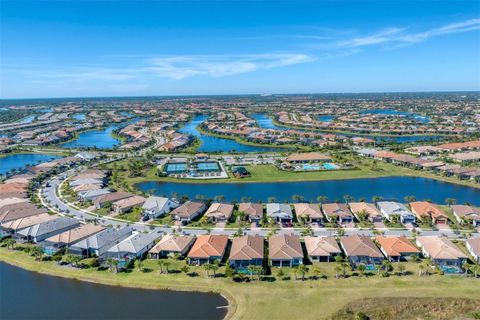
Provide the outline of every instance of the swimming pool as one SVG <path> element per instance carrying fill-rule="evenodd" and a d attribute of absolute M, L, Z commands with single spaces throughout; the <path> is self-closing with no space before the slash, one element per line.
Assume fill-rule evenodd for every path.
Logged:
<path fill-rule="evenodd" d="M 329 170 L 333 170 L 338 169 L 338 166 L 332 163 L 324 163 L 323 166 L 324 169 Z"/>
<path fill-rule="evenodd" d="M 339 168 L 338 166 L 332 163 L 326 163 L 322 164 L 303 164 L 301 168 L 302 168 L 302 170 L 310 171 L 317 170 L 323 170 L 321 169 L 328 170 L 335 170 Z"/>
<path fill-rule="evenodd" d="M 166 166 L 165 170 L 168 174 L 175 173 L 183 173 L 187 172 L 187 164 L 185 163 L 167 163 Z"/>
<path fill-rule="evenodd" d="M 197 161 L 196 166 L 198 172 L 215 171 L 220 171 L 220 167 L 218 163 L 216 162 L 198 162 Z"/>
<path fill-rule="evenodd" d="M 455 274 L 462 273 L 462 269 L 460 267 L 456 266 L 442 265 L 444 266 L 440 266 L 440 268 L 444 273 Z"/>

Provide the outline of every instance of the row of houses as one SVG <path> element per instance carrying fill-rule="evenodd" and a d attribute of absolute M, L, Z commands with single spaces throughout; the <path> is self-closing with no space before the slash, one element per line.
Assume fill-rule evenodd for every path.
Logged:
<path fill-rule="evenodd" d="M 247 235 L 231 239 L 231 248 L 228 248 L 230 241 L 227 235 L 201 235 L 196 238 L 192 236 L 170 234 L 163 237 L 148 253 L 149 257 L 153 259 L 158 259 L 178 254 L 187 258 L 189 263 L 195 265 L 200 265 L 218 260 L 228 260 L 229 265 L 237 269 L 245 268 L 250 265 L 265 265 L 267 257 L 268 264 L 273 267 L 293 267 L 303 263 L 307 259 L 312 262 L 326 262 L 335 261 L 335 257 L 345 255 L 354 267 L 363 264 L 368 266 L 379 265 L 386 259 L 393 261 L 403 261 L 412 256 L 420 257 L 422 255 L 429 258 L 440 267 L 447 266 L 461 267 L 463 262 L 469 258 L 453 243 L 445 237 L 429 236 L 417 237 L 415 244 L 403 236 L 377 236 L 373 241 L 370 237 L 358 235 L 342 237 L 338 240 L 334 237 L 323 237 L 305 236 L 302 242 L 299 236 L 291 234 L 272 235 L 267 241 L 261 235 Z M 467 240 L 467 248 L 475 261 L 479 263 L 480 237 Z M 228 257 L 224 256 L 229 252 Z"/>

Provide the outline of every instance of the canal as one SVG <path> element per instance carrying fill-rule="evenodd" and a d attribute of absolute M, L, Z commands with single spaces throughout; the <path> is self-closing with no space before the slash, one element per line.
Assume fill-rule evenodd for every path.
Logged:
<path fill-rule="evenodd" d="M 220 294 L 138 289 L 102 285 L 59 277 L 50 276 L 28 271 L 0 262 L 0 319 L 100 319 L 223 319 L 228 309 L 222 308 L 217 309 L 218 306 L 225 306 L 229 303 Z"/>
<path fill-rule="evenodd" d="M 306 201 L 315 202 L 318 196 L 327 196 L 330 201 L 343 200 L 345 195 L 349 195 L 358 200 L 363 198 L 369 201 L 375 196 L 380 196 L 385 199 L 403 201 L 404 196 L 414 196 L 419 200 L 431 200 L 437 203 L 444 203 L 446 198 L 454 198 L 459 203 L 467 202 L 480 206 L 480 189 L 457 185 L 426 178 L 408 177 L 385 177 L 381 178 L 372 178 L 340 180 L 292 182 L 244 183 L 210 183 L 206 184 L 196 183 L 179 183 L 150 181 L 141 183 L 135 186 L 140 190 L 146 192 L 154 191 L 156 195 L 170 196 L 173 194 L 186 195 L 193 200 L 198 194 L 210 198 L 221 195 L 227 201 L 242 201 L 242 196 L 249 200 L 267 202 L 271 196 L 281 202 L 287 201 L 294 202 L 292 195 L 299 195 Z"/>

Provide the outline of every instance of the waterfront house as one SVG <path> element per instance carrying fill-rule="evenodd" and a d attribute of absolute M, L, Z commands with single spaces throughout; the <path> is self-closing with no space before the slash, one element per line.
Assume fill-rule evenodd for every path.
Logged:
<path fill-rule="evenodd" d="M 117 244 L 131 235 L 134 229 L 129 226 L 118 229 L 112 228 L 108 228 L 96 234 L 78 242 L 74 244 L 68 248 L 68 252 L 74 254 L 80 255 L 86 257 L 95 256 L 99 257 L 103 256 L 108 249 Z"/>
<path fill-rule="evenodd" d="M 417 201 L 415 202 L 411 202 L 410 205 L 411 211 L 416 215 L 418 219 L 424 221 L 429 219 L 433 224 L 448 224 L 448 216 L 435 204 L 425 201 Z"/>
<path fill-rule="evenodd" d="M 340 203 L 329 203 L 325 204 L 322 204 L 322 210 L 324 214 L 330 222 L 343 224 L 350 223 L 354 222 L 354 217 L 352 213 L 346 204 Z"/>
<path fill-rule="evenodd" d="M 21 230 L 16 233 L 16 237 L 25 241 L 38 243 L 50 237 L 63 232 L 80 226 L 80 222 L 76 219 L 65 217 L 57 217 L 54 219 L 50 220 L 28 227 Z"/>
<path fill-rule="evenodd" d="M 358 235 L 351 236 L 341 237 L 340 243 L 342 248 L 349 260 L 351 264 L 355 267 L 359 264 L 363 264 L 368 266 L 381 264 L 384 259 L 384 257 L 382 253 L 375 244 L 368 236 Z"/>
<path fill-rule="evenodd" d="M 264 238 L 259 235 L 245 235 L 245 236 L 234 238 L 232 242 L 232 246 L 230 252 L 229 262 L 231 267 L 236 269 L 249 267 L 247 266 L 252 265 L 262 265 L 264 256 Z"/>
<path fill-rule="evenodd" d="M 33 204 L 29 202 L 20 202 L 22 203 L 17 203 L 4 206 L 0 208 L 0 223 L 8 222 L 14 220 L 27 217 L 45 213 L 49 212 L 44 208 L 38 208 Z"/>
<path fill-rule="evenodd" d="M 259 222 L 263 219 L 263 206 L 262 204 L 254 203 L 248 202 L 250 203 L 240 203 L 238 207 L 238 212 L 243 212 L 251 223 L 256 223 L 258 226 Z"/>
<path fill-rule="evenodd" d="M 291 234 L 283 234 L 279 235 L 274 235 L 269 238 L 269 262 L 272 267 L 293 267 L 303 263 L 303 252 L 299 236 Z"/>
<path fill-rule="evenodd" d="M 406 260 L 407 257 L 416 256 L 418 257 L 420 254 L 420 250 L 416 247 L 404 236 L 377 236 L 375 239 L 379 245 L 382 252 L 390 261 L 397 261 Z"/>
<path fill-rule="evenodd" d="M 277 222 L 292 222 L 293 216 L 291 208 L 288 204 L 274 203 L 268 203 L 266 206 L 266 211 L 267 217 L 272 219 Z"/>
<path fill-rule="evenodd" d="M 228 243 L 228 236 L 224 235 L 199 235 L 197 239 L 187 256 L 189 264 L 196 265 L 201 265 L 207 263 L 211 263 L 215 261 L 215 260 L 222 261 L 225 254 Z"/>
<path fill-rule="evenodd" d="M 23 217 L 13 220 L 11 220 L 1 223 L 0 230 L 2 237 L 10 235 L 14 235 L 16 232 L 34 225 L 55 219 L 57 216 L 46 213 L 42 213 L 33 216 L 29 216 Z"/>
<path fill-rule="evenodd" d="M 387 220 L 392 221 L 394 216 L 398 217 L 400 222 L 404 224 L 415 223 L 416 219 L 414 214 L 408 210 L 406 206 L 400 203 L 391 201 L 381 201 L 376 203 L 380 211 L 385 217 Z"/>
<path fill-rule="evenodd" d="M 134 196 L 132 193 L 120 191 L 118 192 L 114 192 L 106 194 L 103 195 L 96 198 L 93 202 L 96 209 L 99 209 L 106 206 L 107 204 L 111 204 L 114 202 Z"/>
<path fill-rule="evenodd" d="M 333 237 L 323 237 L 305 236 L 304 239 L 307 254 L 311 262 L 317 261 L 318 262 L 329 262 L 334 260 L 335 256 L 340 255 L 342 252 L 335 238 Z"/>
<path fill-rule="evenodd" d="M 150 217 L 151 219 L 160 217 L 169 212 L 180 205 L 177 202 L 165 197 L 150 196 L 145 202 L 142 206 L 143 214 Z"/>
<path fill-rule="evenodd" d="M 204 203 L 202 202 L 198 202 L 188 201 L 171 211 L 170 213 L 174 219 L 181 222 L 185 224 L 189 222 L 193 219 L 201 214 L 205 211 L 206 207 Z"/>
<path fill-rule="evenodd" d="M 323 220 L 323 214 L 319 206 L 320 205 L 315 204 L 305 203 L 295 203 L 294 206 L 295 211 L 298 221 L 302 218 L 309 222 L 314 222 L 321 223 Z"/>
<path fill-rule="evenodd" d="M 474 261 L 478 264 L 480 264 L 480 238 L 479 236 L 468 239 L 466 242 L 466 247 L 467 249 L 474 259 Z"/>
<path fill-rule="evenodd" d="M 182 236 L 171 234 L 169 234 L 162 237 L 160 241 L 150 249 L 149 253 L 149 257 L 153 259 L 157 259 L 169 256 L 170 255 L 178 254 L 181 256 L 185 256 L 187 252 L 195 242 L 195 237 L 183 235 Z"/>
<path fill-rule="evenodd" d="M 231 217 L 233 212 L 234 206 L 230 204 L 218 203 L 212 203 L 205 213 L 205 217 L 207 217 L 210 221 L 217 222 L 227 222 L 230 218 Z"/>
<path fill-rule="evenodd" d="M 475 227 L 476 227 L 480 226 L 480 208 L 475 207 L 467 205 L 452 205 L 451 208 L 454 215 L 458 222 L 462 224 L 471 224 Z"/>
<path fill-rule="evenodd" d="M 146 198 L 141 196 L 136 195 L 131 197 L 123 199 L 117 201 L 112 203 L 112 207 L 113 211 L 119 214 L 121 214 L 129 211 L 135 207 L 138 207 L 143 205 L 147 199 Z"/>
<path fill-rule="evenodd" d="M 359 202 L 350 202 L 348 204 L 352 213 L 356 216 L 356 217 L 360 222 L 359 216 L 362 214 L 366 214 L 367 218 L 370 222 L 375 223 L 383 222 L 384 217 L 383 216 L 379 210 L 377 209 L 373 203 Z"/>
<path fill-rule="evenodd" d="M 85 179 L 81 179 L 73 180 L 69 182 L 69 186 L 73 188 L 74 187 L 81 185 L 90 184 L 94 184 L 96 185 L 103 186 L 104 182 L 102 179 L 88 178 L 83 178 Z"/>
<path fill-rule="evenodd" d="M 108 249 L 105 255 L 105 259 L 111 258 L 119 260 L 122 264 L 126 264 L 129 261 L 133 259 L 141 259 L 154 245 L 156 240 L 162 235 L 162 231 L 153 231 L 149 233 L 139 233 L 135 232 L 125 239 L 117 244 Z"/>
<path fill-rule="evenodd" d="M 444 271 L 451 273 L 459 272 L 463 263 L 468 257 L 453 243 L 447 237 L 433 236 L 418 236 L 416 239 L 416 244 L 421 248 L 424 255 L 429 258 Z"/>
<path fill-rule="evenodd" d="M 53 254 L 64 247 L 68 247 L 99 232 L 106 228 L 100 225 L 89 224 L 85 224 L 76 228 L 68 230 L 48 238 L 41 242 L 40 245 L 43 249 L 44 253 L 49 254 Z"/>

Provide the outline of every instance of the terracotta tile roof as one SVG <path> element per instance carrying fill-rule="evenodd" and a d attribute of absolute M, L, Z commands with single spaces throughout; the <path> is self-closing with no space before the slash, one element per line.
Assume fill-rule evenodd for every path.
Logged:
<path fill-rule="evenodd" d="M 348 205 L 353 213 L 358 213 L 364 211 L 370 216 L 382 216 L 381 212 L 376 208 L 374 204 L 370 203 L 362 202 L 350 202 Z"/>
<path fill-rule="evenodd" d="M 218 203 L 212 203 L 208 209 L 205 214 L 205 216 L 210 217 L 222 218 L 229 219 L 233 212 L 234 206 L 230 204 Z"/>
<path fill-rule="evenodd" d="M 182 218 L 190 218 L 191 216 L 204 209 L 205 205 L 204 203 L 200 202 L 186 201 L 188 202 L 186 202 L 170 212 L 171 215 L 178 216 Z"/>
<path fill-rule="evenodd" d="M 263 206 L 262 204 L 254 203 L 240 203 L 238 209 L 239 212 L 243 212 L 249 216 L 254 216 L 263 217 Z"/>
<path fill-rule="evenodd" d="M 193 243 L 195 240 L 195 238 L 191 236 L 177 236 L 179 235 L 168 234 L 163 237 L 148 253 L 159 253 L 163 251 L 173 252 L 177 252 L 183 255 Z"/>
<path fill-rule="evenodd" d="M 347 256 L 367 256 L 375 258 L 381 258 L 384 256 L 375 244 L 369 237 L 365 236 L 357 235 L 342 237 L 341 242 L 343 248 Z"/>
<path fill-rule="evenodd" d="M 297 235 L 281 234 L 283 235 L 274 235 L 270 237 L 269 242 L 269 259 L 276 260 L 288 260 L 296 258 L 303 258 L 303 251 L 301 246 L 300 239 Z"/>
<path fill-rule="evenodd" d="M 448 216 L 436 205 L 426 201 L 419 201 L 415 202 L 411 202 L 410 205 L 412 212 L 416 214 L 420 219 L 423 217 L 430 217 L 433 219 L 443 218 L 448 220 Z"/>
<path fill-rule="evenodd" d="M 230 254 L 230 260 L 243 260 L 262 259 L 264 255 L 264 237 L 257 235 L 254 236 L 250 235 L 245 235 L 245 236 L 234 238 L 232 242 L 232 246 Z"/>
<path fill-rule="evenodd" d="M 480 208 L 472 207 L 474 206 L 462 205 L 452 205 L 451 207 L 454 213 L 461 219 L 471 219 L 480 220 Z"/>
<path fill-rule="evenodd" d="M 228 242 L 228 236 L 224 235 L 200 235 L 193 246 L 188 255 L 189 258 L 207 258 L 214 257 L 223 256 Z"/>
<path fill-rule="evenodd" d="M 304 240 L 308 255 L 311 256 L 329 256 L 333 254 L 341 254 L 341 250 L 335 238 L 333 237 L 323 237 L 305 236 Z"/>
<path fill-rule="evenodd" d="M 402 236 L 376 236 L 376 240 L 379 244 L 385 253 L 390 257 L 397 257 L 403 254 L 408 253 L 418 253 L 421 251 L 415 247 L 406 237 Z"/>
<path fill-rule="evenodd" d="M 467 256 L 453 243 L 449 239 L 445 237 L 433 236 L 421 236 L 417 237 L 417 241 L 424 250 L 428 253 L 431 258 L 436 259 L 452 259 L 467 258 Z"/>
<path fill-rule="evenodd" d="M 323 214 L 320 209 L 319 205 L 307 203 L 295 203 L 294 206 L 297 217 L 306 216 L 304 217 L 317 218 L 323 218 Z"/>
<path fill-rule="evenodd" d="M 340 203 L 328 203 L 326 204 L 322 204 L 322 209 L 325 214 L 329 217 L 346 217 L 353 216 L 352 212 L 350 210 L 346 204 Z"/>
<path fill-rule="evenodd" d="M 43 213 L 38 215 L 21 218 L 14 220 L 9 221 L 1 224 L 1 227 L 5 229 L 9 229 L 15 231 L 17 231 L 35 225 L 58 218 L 59 217 L 55 215 L 51 215 L 47 213 Z"/>
<path fill-rule="evenodd" d="M 69 230 L 46 239 L 46 241 L 53 243 L 60 243 L 68 245 L 77 242 L 97 233 L 105 229 L 105 227 L 98 225 L 90 224 L 86 224 L 79 227 Z"/>

